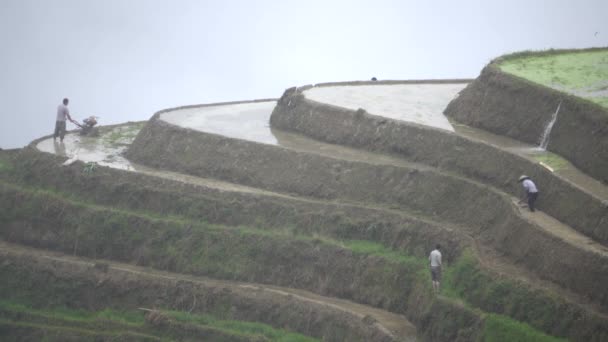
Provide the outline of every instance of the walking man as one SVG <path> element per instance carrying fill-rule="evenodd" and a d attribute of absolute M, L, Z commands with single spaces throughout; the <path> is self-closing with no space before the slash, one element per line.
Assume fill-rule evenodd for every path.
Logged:
<path fill-rule="evenodd" d="M 442 269 L 442 256 L 440 250 L 441 247 L 440 244 L 437 244 L 434 250 L 430 253 L 429 258 L 431 274 L 432 282 L 434 293 L 438 294 L 440 289 L 440 285 Z"/>
<path fill-rule="evenodd" d="M 528 207 L 531 212 L 535 212 L 535 203 L 538 197 L 539 193 L 539 192 L 535 184 L 528 176 L 524 175 L 523 175 L 519 177 L 519 182 L 522 182 L 526 195 L 527 199 Z"/>
<path fill-rule="evenodd" d="M 57 111 L 56 123 L 55 127 L 54 136 L 54 142 L 59 135 L 60 141 L 63 142 L 66 131 L 66 119 L 72 120 L 69 113 L 67 106 L 69 102 L 68 98 L 64 98 L 63 103 L 58 106 Z"/>

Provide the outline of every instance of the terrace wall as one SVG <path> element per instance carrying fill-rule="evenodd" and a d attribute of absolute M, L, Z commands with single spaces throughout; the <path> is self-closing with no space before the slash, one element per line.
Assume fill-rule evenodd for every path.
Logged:
<path fill-rule="evenodd" d="M 579 168 L 593 177 L 608 184 L 608 110 L 599 105 L 587 100 L 537 84 L 517 76 L 502 71 L 498 65 L 499 61 L 495 61 L 484 68 L 479 77 L 462 91 L 459 97 L 452 101 L 445 110 L 446 115 L 460 122 L 533 144 L 539 144 L 545 127 L 561 102 L 557 120 L 552 129 L 547 149 L 566 158 Z"/>

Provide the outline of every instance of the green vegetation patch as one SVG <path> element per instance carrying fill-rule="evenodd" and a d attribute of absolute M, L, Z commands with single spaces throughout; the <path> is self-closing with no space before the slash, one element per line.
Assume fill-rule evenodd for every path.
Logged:
<path fill-rule="evenodd" d="M 13 169 L 13 167 L 12 163 L 7 155 L 4 154 L 0 154 L 0 173 L 9 172 Z"/>
<path fill-rule="evenodd" d="M 606 333 L 606 323 L 600 318 L 587 317 L 584 321 L 580 319 L 589 315 L 583 309 L 567 304 L 557 295 L 539 291 L 530 288 L 524 284 L 506 277 L 502 278 L 492 277 L 483 271 L 478 261 L 471 251 L 465 251 L 462 256 L 449 266 L 444 275 L 443 294 L 451 298 L 464 300 L 467 306 L 481 309 L 485 312 L 499 314 L 490 317 L 496 321 L 494 326 L 486 327 L 486 334 L 493 336 L 503 336 L 508 329 L 513 336 L 535 336 L 531 331 L 538 333 L 542 331 L 557 336 L 571 336 L 574 330 L 578 336 L 587 336 L 589 340 L 600 341 L 608 337 Z M 501 341 L 521 341 L 516 339 L 495 339 Z M 529 323 L 529 325 L 516 324 L 516 321 Z M 495 328 L 501 330 L 493 335 Z M 522 342 L 529 339 L 521 339 Z"/>
<path fill-rule="evenodd" d="M 549 51 L 536 53 L 532 52 L 521 53 L 506 57 L 499 63 L 499 67 L 504 71 L 542 85 L 585 98 L 608 108 L 608 49 L 599 49 L 574 52 Z"/>
<path fill-rule="evenodd" d="M 96 312 L 58 307 L 40 309 L 12 300 L 0 300 L 0 318 L 5 324 L 18 323 L 44 329 L 67 330 L 78 329 L 89 334 L 101 331 L 107 334 L 117 335 L 127 329 L 130 334 L 142 332 L 160 337 L 172 337 L 170 332 L 163 332 L 151 326 L 147 326 L 143 311 L 126 311 L 107 308 Z M 319 340 L 282 329 L 276 329 L 266 324 L 261 323 L 230 320 L 222 320 L 210 314 L 193 314 L 177 311 L 160 310 L 159 312 L 172 320 L 207 330 L 214 329 L 230 335 L 257 338 L 264 341 L 287 342 L 313 342 Z"/>
<path fill-rule="evenodd" d="M 268 325 L 255 322 L 249 322 L 230 320 L 222 320 L 210 315 L 195 315 L 179 311 L 165 311 L 164 313 L 171 318 L 177 321 L 185 323 L 189 323 L 206 326 L 212 326 L 219 329 L 237 333 L 249 336 L 262 336 L 270 341 L 283 342 L 309 342 L 318 341 L 318 339 L 291 332 L 281 329 L 276 329 Z"/>
<path fill-rule="evenodd" d="M 541 154 L 534 154 L 534 159 L 547 165 L 551 167 L 554 171 L 558 171 L 558 170 L 567 168 L 571 164 L 567 160 L 560 156 L 556 154 L 547 151 Z"/>
<path fill-rule="evenodd" d="M 22 302 L 6 299 L 0 299 L 0 309 L 6 311 L 17 313 L 24 313 L 32 315 L 40 316 L 52 319 L 77 322 L 93 322 L 99 320 L 104 320 L 113 321 L 124 325 L 141 326 L 145 322 L 143 314 L 136 312 L 131 312 L 109 309 L 105 309 L 100 311 L 94 312 L 83 310 L 71 309 L 61 306 L 50 309 L 36 309 Z"/>
<path fill-rule="evenodd" d="M 118 146 L 130 145 L 135 138 L 139 132 L 144 126 L 146 122 L 138 122 L 136 123 L 131 123 L 112 128 L 109 132 L 103 134 L 101 139 L 104 145 L 109 146 L 117 147 Z"/>
<path fill-rule="evenodd" d="M 133 342 L 168 341 L 170 340 L 158 338 L 154 336 L 128 331 L 110 331 L 106 329 L 90 330 L 74 327 L 58 326 L 20 321 L 7 320 L 0 318 L 0 339 L 3 341 L 36 341 L 45 342 L 96 341 L 126 341 Z"/>
<path fill-rule="evenodd" d="M 564 339 L 558 338 L 544 334 L 524 323 L 518 322 L 502 315 L 490 314 L 486 317 L 483 335 L 483 340 L 486 342 L 502 342 L 506 341 L 513 342 L 565 342 L 568 340 Z"/>

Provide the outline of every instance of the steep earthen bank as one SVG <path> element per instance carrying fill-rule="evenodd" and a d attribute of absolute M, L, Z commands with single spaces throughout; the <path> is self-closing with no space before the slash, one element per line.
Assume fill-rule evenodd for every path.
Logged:
<path fill-rule="evenodd" d="M 108 308 L 128 310 L 136 310 L 141 307 L 151 307 L 195 313 L 212 313 L 225 319 L 261 322 L 277 327 L 285 328 L 328 341 L 398 341 L 388 331 L 371 320 L 364 319 L 347 311 L 291 295 L 279 295 L 276 291 L 166 273 L 157 272 L 128 265 L 108 265 L 104 268 L 96 267 L 95 263 L 76 260 L 60 256 L 31 253 L 26 250 L 8 250 L 3 247 L 0 251 L 0 275 L 4 280 L 0 285 L 3 294 L 11 294 L 13 299 L 23 297 L 35 307 L 64 306 L 73 309 L 96 311 Z"/>
<path fill-rule="evenodd" d="M 220 279 L 247 281 L 301 288 L 342 298 L 346 298 L 403 313 L 416 320 L 433 320 L 426 316 L 437 314 L 427 308 L 432 301 L 426 271 L 415 262 L 393 262 L 384 258 L 354 253 L 346 249 L 314 239 L 301 239 L 278 235 L 274 236 L 249 230 L 228 230 L 210 226 L 165 222 L 119 212 L 106 211 L 47 198 L 33 193 L 8 194 L 2 191 L 2 205 L 9 205 L 13 218 L 1 221 L 8 228 L 2 231 L 3 239 L 18 243 L 97 259 L 108 258 L 180 273 L 205 275 Z M 462 333 L 459 325 L 442 326 L 443 336 L 472 336 L 481 332 L 468 329 Z M 290 325 L 301 324 L 313 329 L 305 318 Z M 251 309 L 262 315 L 264 311 L 251 304 Z M 337 333 L 342 330 L 327 322 Z M 363 319 L 368 325 L 375 320 Z M 10 207 L 11 198 L 16 199 Z M 47 227 L 56 227 L 51 232 Z M 86 220 L 89 224 L 78 223 Z"/>
<path fill-rule="evenodd" d="M 176 272 L 208 275 L 218 278 L 259 281 L 295 287 L 303 287 L 337 296 L 349 296 L 358 301 L 374 300 L 377 306 L 396 305 L 395 310 L 401 310 L 427 328 L 419 331 L 440 341 L 452 341 L 459 337 L 464 341 L 479 333 L 480 324 L 472 326 L 445 322 L 445 312 L 451 312 L 458 317 L 482 321 L 483 316 L 450 301 L 433 302 L 432 307 L 428 307 L 430 301 L 426 271 L 419 275 L 420 267 L 409 268 L 372 256 L 362 256 L 319 242 L 277 237 L 251 232 L 233 231 L 219 231 L 211 226 L 203 231 L 192 225 L 181 226 L 177 223 L 164 226 L 162 222 L 135 215 L 128 215 L 64 202 L 48 195 L 23 192 L 14 196 L 17 200 L 14 205 L 25 209 L 19 210 L 9 207 L 16 215 L 9 221 L 7 230 L 3 231 L 3 238 L 23 244 L 63 251 L 72 254 L 98 258 L 107 257 Z M 550 334 L 552 329 L 568 336 L 578 336 L 587 340 L 602 340 L 597 337 L 608 334 L 608 325 L 598 318 L 567 304 L 554 302 L 568 311 L 555 322 L 540 320 Z M 527 316 L 545 306 L 550 297 L 540 298 L 531 302 L 536 305 L 524 311 Z M 518 302 L 524 308 L 539 295 L 530 291 L 526 301 Z M 527 293 L 525 287 L 512 287 L 518 294 Z M 576 320 L 576 327 L 564 326 L 561 322 L 570 322 Z M 503 296 L 507 295 L 508 287 L 500 286 Z M 78 224 L 84 220 L 92 224 L 86 225 Z M 7 205 L 3 191 L 2 204 Z M 56 227 L 51 233 L 47 227 Z M 446 339 L 436 339 L 441 335 Z"/>
<path fill-rule="evenodd" d="M 479 235 L 484 244 L 505 253 L 508 257 L 544 278 L 553 281 L 574 292 L 599 302 L 603 306 L 608 306 L 608 291 L 602 284 L 608 283 L 608 275 L 604 256 L 574 246 L 553 236 L 534 224 L 520 217 L 510 199 L 485 186 L 456 177 L 434 172 L 389 165 L 376 165 L 330 158 L 314 154 L 294 151 L 275 146 L 261 144 L 183 129 L 163 122 L 155 117 L 141 131 L 128 152 L 131 159 L 157 168 L 216 178 L 271 190 L 318 198 L 347 200 L 404 209 L 441 220 L 454 222 Z M 558 252 L 564 257 L 550 256 L 537 249 L 537 245 L 550 246 L 559 246 Z M 563 273 L 564 268 L 572 271 L 567 274 Z"/>
<path fill-rule="evenodd" d="M 559 106 L 559 113 L 550 135 L 550 139 L 547 149 L 565 157 L 582 170 L 595 178 L 608 184 L 608 110 L 590 101 L 540 85 L 502 71 L 499 66 L 501 57 L 484 68 L 478 78 L 464 89 L 459 96 L 448 105 L 445 114 L 460 122 L 499 134 L 509 136 L 533 144 L 538 144 L 546 126 Z"/>
<path fill-rule="evenodd" d="M 200 192 L 210 196 L 217 196 L 227 200 L 212 202 L 199 197 L 203 204 L 200 208 L 202 212 L 214 218 L 218 213 L 228 216 L 256 215 L 245 206 L 246 214 L 238 215 L 241 202 L 263 201 L 267 203 L 263 196 L 258 194 L 250 197 L 246 195 L 241 200 L 235 193 L 228 196 L 222 196 L 222 192 L 206 190 L 202 187 L 189 188 L 174 181 L 162 182 L 155 178 L 107 168 L 98 168 L 92 173 L 85 172 L 82 163 L 77 163 L 67 167 L 59 166 L 63 159 L 29 150 L 24 150 L 16 162 L 14 172 L 24 178 L 16 178 L 17 182 L 21 182 L 25 179 L 28 185 L 48 187 L 53 191 L 65 192 L 71 190 L 79 195 L 73 201 L 80 204 L 85 197 L 95 203 L 104 202 L 121 208 L 132 202 L 141 210 L 162 208 L 164 203 L 171 207 L 170 202 L 177 198 L 167 189 L 172 189 L 177 193 L 185 195 L 188 199 L 180 203 L 188 209 L 198 198 L 192 195 Z M 480 284 L 466 285 L 472 278 L 477 280 L 478 276 L 464 276 L 461 282 L 464 287 L 472 286 L 482 293 L 495 293 L 496 289 L 500 289 L 500 298 L 509 298 L 512 305 L 503 306 L 494 296 L 484 297 L 477 294 L 469 298 L 473 291 L 464 292 L 466 299 L 490 312 L 504 313 L 525 321 L 531 319 L 535 321 L 535 326 L 548 333 L 560 336 L 576 336 L 581 340 L 601 340 L 603 330 L 601 320 L 570 304 L 562 303 L 518 284 L 501 284 L 487 278 Z M 76 248 L 91 251 L 110 251 L 107 253 L 122 255 L 121 250 L 137 250 L 147 243 L 136 243 L 118 249 L 118 242 L 122 243 L 133 231 L 142 234 L 138 227 L 156 227 L 156 223 L 137 215 L 131 218 L 119 219 L 112 210 L 107 216 L 115 217 L 108 222 L 116 228 L 102 228 L 106 225 L 95 219 L 91 224 L 105 231 L 112 230 L 112 234 L 102 234 L 118 237 L 117 241 L 111 239 L 101 239 L 93 246 L 90 241 L 80 243 L 74 232 L 81 228 L 74 227 L 80 214 L 85 215 L 89 221 L 91 217 L 104 216 L 100 213 L 93 215 L 81 206 L 71 209 L 62 205 L 63 200 L 51 197 L 41 201 L 33 200 L 26 194 L 13 196 L 9 194 L 8 198 L 15 197 L 18 201 L 5 206 L 27 207 L 36 214 L 26 215 L 11 219 L 11 231 L 22 231 L 21 225 L 40 225 L 30 233 L 27 244 L 51 246 L 49 240 L 55 240 L 64 236 L 71 236 L 71 242 L 65 241 L 67 251 L 72 251 Z M 443 241 L 431 231 L 426 232 L 420 227 L 414 227 L 403 230 L 389 226 L 377 225 L 371 221 L 358 228 L 356 224 L 352 227 L 354 231 L 350 235 L 351 227 L 347 224 L 339 229 L 345 234 L 343 238 L 365 239 L 380 240 L 383 244 L 405 251 L 417 249 L 420 243 L 425 244 L 424 236 L 431 241 Z M 461 309 L 451 307 L 451 303 L 437 304 L 433 306 L 442 310 L 425 312 L 425 324 L 435 325 L 427 331 L 418 330 L 425 334 L 435 334 L 433 340 L 437 340 L 438 336 L 451 336 L 444 339 L 451 341 L 460 336 L 469 336 L 478 330 L 467 328 L 461 332 L 458 324 L 443 326 L 437 322 L 444 322 L 443 313 Z M 278 216 L 285 216 L 289 221 L 292 211 L 305 213 L 315 208 L 306 204 L 296 205 L 294 199 L 285 201 L 290 204 L 279 210 L 271 210 Z M 549 316 L 539 319 L 537 312 L 552 312 L 556 310 L 568 312 L 555 321 Z M 77 235 L 84 236 L 98 234 L 93 227 L 82 227 Z M 420 320 L 420 305 L 419 297 L 415 303 L 408 302 L 409 306 L 417 309 L 413 319 Z M 49 226 L 66 227 L 67 231 L 59 231 L 52 235 L 45 233 Z M 344 211 L 340 208 L 340 213 L 347 216 L 354 215 L 357 211 Z M 174 240 L 160 237 L 158 241 L 166 241 L 171 245 Z M 174 212 L 157 211 L 165 215 L 175 215 Z M 47 220 L 61 214 L 57 222 Z M 152 188 L 156 185 L 164 191 L 156 191 Z M 170 260 L 169 264 L 187 264 Z M 220 249 L 233 250 L 221 244 Z M 572 327 L 568 322 L 576 322 L 576 327 Z M 265 206 L 258 206 L 259 210 L 266 210 Z M 58 202 L 59 208 L 49 203 Z M 10 233 L 15 238 L 21 233 Z M 428 315 L 439 315 L 432 320 Z M 425 257 L 427 251 L 422 251 L 421 256 Z M 261 226 L 265 218 L 259 218 Z M 327 222 L 326 226 L 331 228 L 331 222 Z M 196 219 L 206 219 L 196 215 Z M 119 228 L 124 220 L 124 228 Z M 179 245 L 178 249 L 184 249 L 183 245 Z M 458 235 L 456 231 L 452 231 L 454 236 Z M 461 313 L 463 318 L 469 314 Z M 74 185 L 70 190 L 70 181 Z M 213 210 L 204 208 L 213 206 Z M 191 236 L 183 240 L 192 240 Z M 399 234 L 392 234 L 395 229 Z M 113 197 L 116 201 L 108 201 Z M 98 240 L 94 237 L 88 240 Z M 395 241 L 389 241 L 395 236 Z M 185 251 L 183 255 L 191 254 Z M 322 235 L 323 231 L 316 231 Z M 579 317 L 586 317 L 583 321 Z M 492 286 L 484 290 L 488 285 Z"/>
<path fill-rule="evenodd" d="M 513 212 L 512 205 L 505 197 L 483 186 L 461 178 L 448 176 L 437 172 L 400 165 L 384 164 L 380 165 L 334 158 L 303 152 L 185 129 L 165 123 L 161 120 L 152 119 L 142 130 L 126 154 L 132 160 L 154 168 L 170 170 L 202 177 L 209 177 L 269 190 L 301 196 L 328 200 L 339 199 L 355 202 L 380 204 L 398 209 L 422 213 L 432 218 L 448 221 L 468 226 L 472 229 L 481 229 L 503 212 Z M 476 210 L 491 205 L 496 210 Z"/>
<path fill-rule="evenodd" d="M 71 203 L 52 196 L 38 195 L 2 186 L 1 203 L 11 212 L 2 218 L 4 228 L 0 234 L 4 240 L 35 247 L 59 251 L 85 257 L 111 259 L 181 273 L 211 276 L 215 278 L 272 284 L 310 290 L 316 293 L 350 299 L 397 312 L 406 312 L 406 304 L 404 300 L 415 283 L 419 265 L 394 263 L 381 258 L 367 257 L 319 239 L 301 237 L 285 234 L 260 231 L 249 228 L 229 228 L 176 220 L 153 219 L 146 216 Z"/>
<path fill-rule="evenodd" d="M 306 98 L 302 93 L 309 87 L 289 88 L 280 99 L 271 117 L 271 125 L 277 128 L 303 134 L 322 141 L 375 151 L 391 153 L 409 160 L 434 166 L 444 170 L 456 172 L 465 176 L 496 187 L 516 196 L 521 194 L 520 185 L 516 182 L 520 174 L 526 173 L 536 180 L 543 191 L 543 195 L 538 204 L 539 208 L 586 235 L 604 244 L 608 244 L 608 213 L 605 203 L 563 179 L 553 174 L 538 164 L 493 146 L 478 142 L 441 130 L 371 115 L 363 110 L 355 111 L 313 101 Z"/>
<path fill-rule="evenodd" d="M 392 211 L 325 201 L 306 200 L 274 193 L 238 191 L 199 185 L 104 167 L 96 168 L 95 172 L 85 172 L 83 163 L 77 162 L 69 166 L 61 166 L 65 158 L 39 152 L 32 148 L 25 148 L 12 161 L 15 169 L 9 181 L 64 194 L 70 194 L 97 204 L 139 212 L 151 212 L 159 215 L 181 217 L 204 222 L 233 226 L 244 225 L 261 229 L 277 230 L 300 235 L 311 236 L 315 235 L 343 239 L 374 241 L 409 255 L 425 258 L 435 242 L 440 241 L 446 248 L 444 256 L 448 262 L 463 252 L 472 243 L 453 225 L 445 225 Z"/>

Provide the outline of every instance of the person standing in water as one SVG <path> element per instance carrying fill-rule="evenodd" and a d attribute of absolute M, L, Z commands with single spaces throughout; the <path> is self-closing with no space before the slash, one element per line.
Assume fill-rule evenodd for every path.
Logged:
<path fill-rule="evenodd" d="M 440 289 L 440 285 L 442 269 L 442 255 L 440 251 L 441 247 L 440 244 L 437 244 L 434 250 L 430 253 L 429 258 L 431 274 L 432 282 L 434 293 L 438 294 Z"/>
<path fill-rule="evenodd" d="M 70 100 L 64 97 L 62 104 L 59 105 L 57 109 L 56 123 L 55 128 L 54 135 L 53 137 L 55 142 L 57 137 L 60 137 L 60 141 L 63 142 L 66 131 L 66 120 L 72 121 L 67 106 Z"/>
<path fill-rule="evenodd" d="M 525 191 L 527 199 L 528 207 L 531 212 L 535 212 L 535 203 L 538 197 L 539 193 L 538 189 L 533 181 L 526 175 L 521 175 L 518 182 L 522 182 L 523 187 Z"/>

